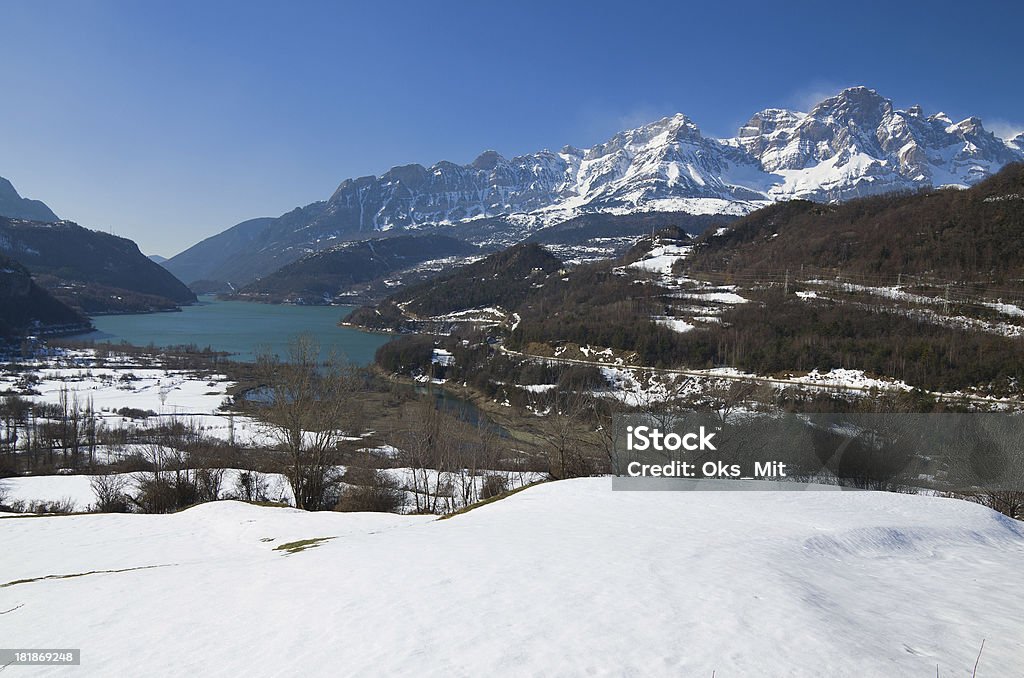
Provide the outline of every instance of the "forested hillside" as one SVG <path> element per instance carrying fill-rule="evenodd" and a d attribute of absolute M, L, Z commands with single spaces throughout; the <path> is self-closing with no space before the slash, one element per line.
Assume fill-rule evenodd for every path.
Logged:
<path fill-rule="evenodd" d="M 550 275 L 563 267 L 562 262 L 538 244 L 519 244 L 432 280 L 412 286 L 390 297 L 375 307 L 360 307 L 347 317 L 347 322 L 379 329 L 402 329 L 407 320 L 484 307 L 500 307 L 506 310 L 516 309 L 529 296 L 531 289 L 544 283 Z"/>
<path fill-rule="evenodd" d="M 447 258 L 459 258 L 477 254 L 478 248 L 461 240 L 441 235 L 409 235 L 390 238 L 381 238 L 346 244 L 311 254 L 274 272 L 242 288 L 236 296 L 268 301 L 299 301 L 305 303 L 324 303 L 362 283 L 369 283 L 382 277 L 401 272 L 426 261 Z"/>
<path fill-rule="evenodd" d="M 804 201 L 785 202 L 763 208 L 734 223 L 725 233 L 706 232 L 700 241 L 700 246 L 684 266 L 690 271 L 738 274 L 747 277 L 822 269 L 849 275 L 884 276 L 895 280 L 901 275 L 929 276 L 954 281 L 1005 286 L 1024 280 L 1024 164 L 1013 164 L 970 189 L 933 190 L 912 194 L 891 194 L 826 205 Z"/>
<path fill-rule="evenodd" d="M 0 340 L 11 340 L 25 334 L 62 333 L 87 330 L 89 326 L 88 320 L 71 308 L 56 299 L 33 281 L 30 274 L 21 264 L 0 253 Z"/>
<path fill-rule="evenodd" d="M 0 218 L 0 249 L 23 264 L 43 286 L 68 304 L 92 313 L 160 310 L 194 302 L 196 296 L 169 272 L 142 254 L 135 243 L 128 239 L 87 229 L 70 222 L 42 223 Z"/>

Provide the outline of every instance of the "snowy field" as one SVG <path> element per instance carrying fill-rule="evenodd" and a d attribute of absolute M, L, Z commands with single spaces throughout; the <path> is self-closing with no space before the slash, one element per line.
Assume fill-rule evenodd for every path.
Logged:
<path fill-rule="evenodd" d="M 209 374 L 188 370 L 168 369 L 160 366 L 159 361 L 118 355 L 114 366 L 97 358 L 93 350 L 67 350 L 64 355 L 52 356 L 26 364 L 33 367 L 35 381 L 26 385 L 23 375 L 0 362 L 0 391 L 19 392 L 29 385 L 33 393 L 27 399 L 40 403 L 59 404 L 65 392 L 69 403 L 83 409 L 90 403 L 106 428 L 156 427 L 161 422 L 178 421 L 196 426 L 204 435 L 226 441 L 231 440 L 242 446 L 272 446 L 274 442 L 266 428 L 250 417 L 231 413 L 221 408 L 230 400 L 227 391 L 234 383 L 222 374 Z M 116 412 L 122 408 L 131 408 L 156 413 L 145 421 L 132 419 Z"/>
<path fill-rule="evenodd" d="M 217 502 L 172 515 L 104 515 L 4 518 L 0 571 L 0 634 L 6 647 L 81 647 L 81 668 L 10 667 L 11 676 L 164 676 L 319 675 L 502 676 L 935 676 L 969 676 L 984 638 L 978 676 L 1018 677 L 1024 664 L 1023 524 L 964 501 L 868 492 L 611 492 L 609 479 L 584 479 L 541 485 L 447 521 L 421 516 L 319 513 Z M 294 554 L 276 547 L 307 539 L 326 539 Z"/>

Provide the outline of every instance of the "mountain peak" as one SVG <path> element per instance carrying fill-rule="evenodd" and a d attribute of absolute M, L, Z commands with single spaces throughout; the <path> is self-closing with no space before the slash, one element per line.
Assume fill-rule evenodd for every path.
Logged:
<path fill-rule="evenodd" d="M 653 124 L 653 126 L 668 129 L 674 132 L 678 132 L 683 129 L 689 134 L 694 134 L 698 136 L 701 134 L 699 128 L 689 117 L 682 113 L 678 113 L 664 118 Z"/>
<path fill-rule="evenodd" d="M 879 95 L 877 90 L 861 85 L 859 86 L 854 86 L 843 89 L 835 98 L 845 99 L 851 101 L 889 101 L 884 97 Z"/>
<path fill-rule="evenodd" d="M 496 150 L 486 150 L 479 155 L 471 164 L 475 169 L 486 171 L 492 170 L 504 159 Z"/>
<path fill-rule="evenodd" d="M 754 114 L 738 132 L 738 138 L 755 137 L 761 135 L 770 135 L 781 128 L 793 126 L 807 114 L 786 109 L 774 108 L 768 108 Z"/>
<path fill-rule="evenodd" d="M 980 118 L 972 116 L 957 123 L 957 127 L 966 135 L 969 134 L 986 133 Z"/>
<path fill-rule="evenodd" d="M 854 123 L 862 127 L 877 126 L 881 119 L 885 116 L 892 113 L 892 102 L 878 94 L 875 90 L 862 86 L 858 86 L 845 89 L 835 96 L 826 99 L 812 109 L 810 116 L 821 117 L 830 115 L 838 120 Z"/>

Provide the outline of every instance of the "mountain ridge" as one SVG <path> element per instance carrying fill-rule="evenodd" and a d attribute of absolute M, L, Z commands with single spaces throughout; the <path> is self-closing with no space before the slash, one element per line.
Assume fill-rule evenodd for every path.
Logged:
<path fill-rule="evenodd" d="M 462 260 L 480 256 L 479 249 L 464 241 L 442 235 L 414 234 L 347 243 L 307 255 L 248 285 L 230 297 L 250 300 L 310 304 L 334 303 L 341 297 L 360 292 L 366 294 L 373 286 L 388 291 L 395 281 L 385 280 L 386 276 L 404 274 L 402 279 L 414 277 L 410 269 L 425 263 L 438 263 L 437 270 L 443 270 L 442 263 L 452 266 Z"/>
<path fill-rule="evenodd" d="M 186 280 L 232 275 L 247 281 L 339 241 L 376 234 L 441 225 L 454 229 L 482 218 L 506 216 L 505 245 L 525 239 L 536 229 L 589 212 L 629 213 L 655 210 L 699 214 L 744 214 L 772 202 L 797 198 L 831 202 L 881 193 L 947 185 L 970 186 L 1011 162 L 1024 160 L 1024 136 L 1003 140 L 986 130 L 978 118 L 970 117 L 956 123 L 940 112 L 926 116 L 919 105 L 902 110 L 868 87 L 851 87 L 819 103 L 807 113 L 773 108 L 758 112 L 731 138 L 706 137 L 691 119 L 680 113 L 615 135 L 607 141 L 582 150 L 570 146 L 507 158 L 487 150 L 466 166 L 443 160 L 428 167 L 417 164 L 395 166 L 382 175 L 345 179 L 327 200 L 317 201 L 260 224 L 247 242 L 231 245 L 218 234 L 167 261 L 167 268 Z"/>
<path fill-rule="evenodd" d="M 42 201 L 23 198 L 8 179 L 0 176 L 0 216 L 19 219 L 46 222 L 54 222 L 59 220 L 56 214 Z"/>
<path fill-rule="evenodd" d="M 134 242 L 126 238 L 88 229 L 69 221 L 46 223 L 0 217 L 0 252 L 13 258 L 30 271 L 37 282 L 61 301 L 86 313 L 139 312 L 176 309 L 179 305 L 196 302 L 196 296 L 169 272 L 142 254 Z"/>

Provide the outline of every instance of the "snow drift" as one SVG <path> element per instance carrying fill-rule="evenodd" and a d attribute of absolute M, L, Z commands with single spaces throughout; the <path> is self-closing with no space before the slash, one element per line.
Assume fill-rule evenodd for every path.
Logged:
<path fill-rule="evenodd" d="M 102 515 L 1 519 L 4 547 L 0 557 L 0 634 L 8 647 L 81 647 L 81 668 L 34 667 L 31 675 L 487 675 L 856 676 L 935 675 L 969 675 L 983 638 L 986 642 L 978 675 L 1015 676 L 1024 664 L 1024 588 L 1020 587 L 1024 526 L 977 505 L 949 499 L 865 492 L 613 492 L 607 478 L 547 483 L 446 521 L 419 516 L 316 513 L 219 501 L 168 516 Z M 277 548 L 291 542 L 323 538 L 305 550 Z"/>

